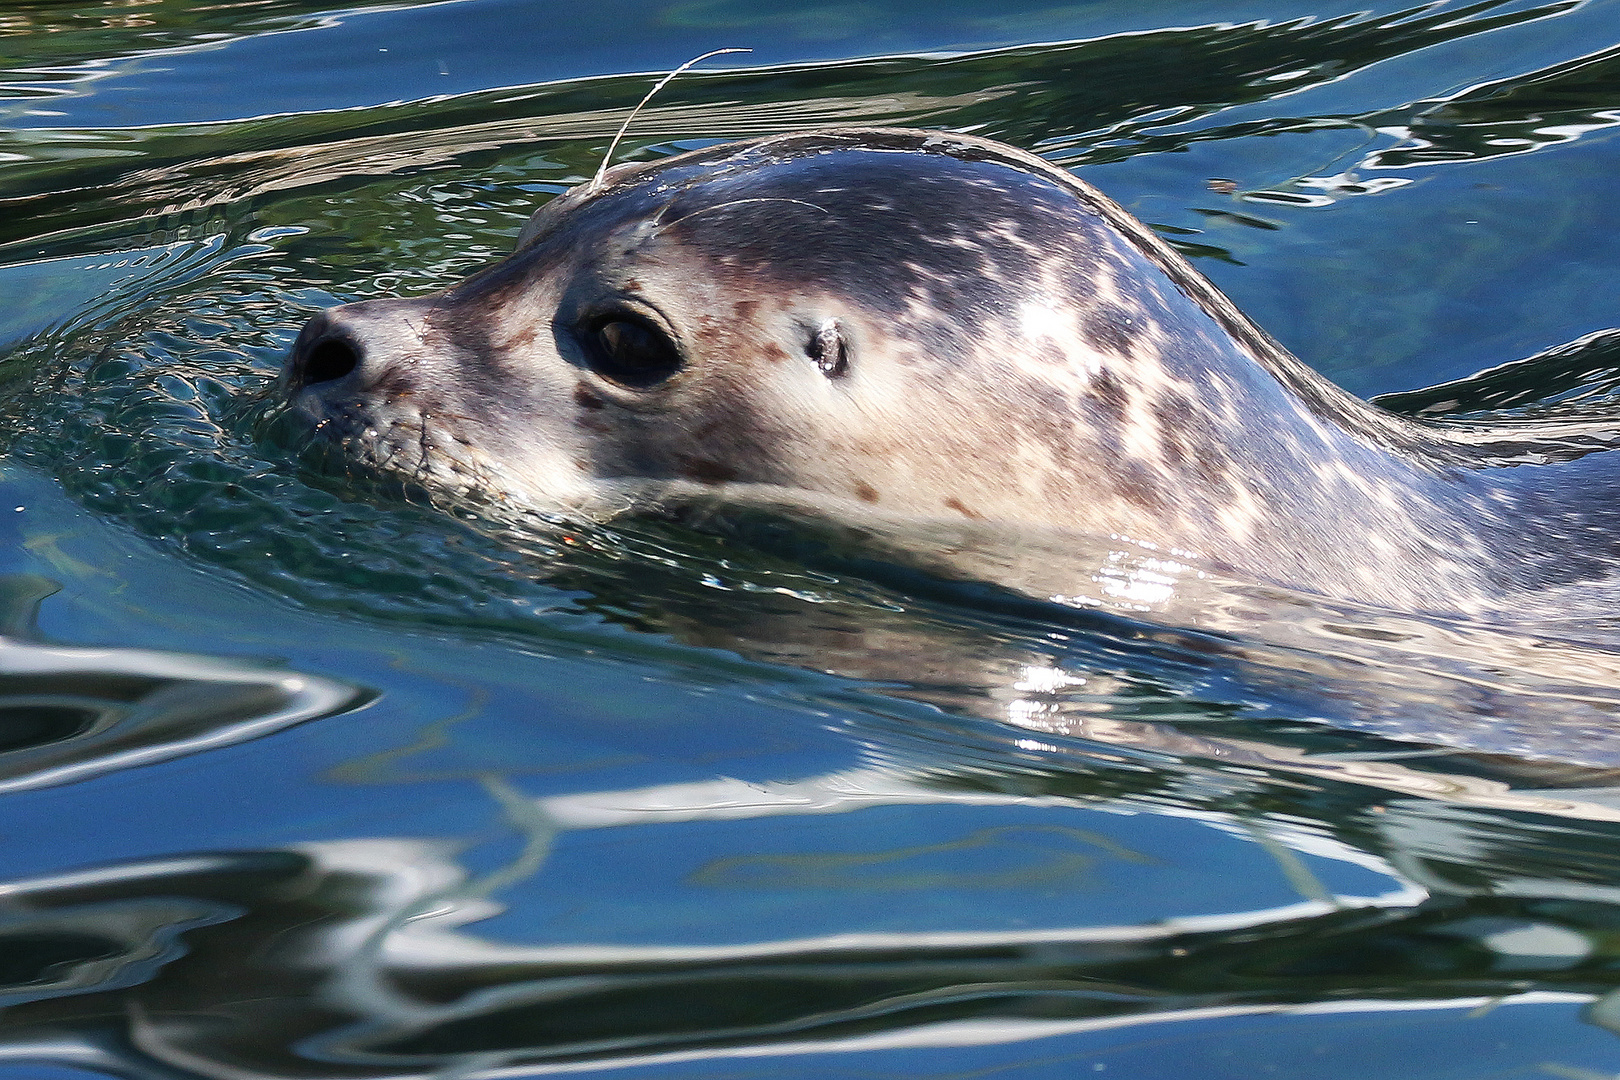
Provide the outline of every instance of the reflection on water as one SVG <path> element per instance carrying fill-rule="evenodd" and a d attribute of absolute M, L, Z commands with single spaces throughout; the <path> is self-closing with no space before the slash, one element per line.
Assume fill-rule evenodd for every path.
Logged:
<path fill-rule="evenodd" d="M 205 124 L 146 114 L 87 129 L 120 78 L 144 100 L 273 28 L 293 82 L 325 27 L 363 38 L 369 3 L 333 16 L 303 2 L 202 6 L 156 1 L 0 14 L 1 96 L 32 112 L 0 135 L 0 437 L 11 460 L 176 573 L 196 567 L 241 589 L 211 621 L 88 543 L 60 508 L 0 514 L 0 928 L 0 1066 L 45 1062 L 135 1078 L 493 1076 L 610 1069 L 662 1076 L 1084 1074 L 1101 1066 L 1130 1075 L 1612 1075 L 1620 1020 L 1614 929 L 1620 894 L 1616 631 L 1604 597 L 1561 593 L 1499 625 L 1362 610 L 1268 588 L 1123 539 L 960 532 L 878 536 L 773 514 L 690 508 L 665 520 L 566 521 L 516 517 L 321 471 L 265 424 L 258 396 L 305 316 L 331 302 L 439 289 L 506 250 L 534 205 L 595 170 L 606 142 L 649 82 L 603 72 L 426 96 L 356 86 L 356 107 L 311 112 L 252 79 Z M 986 27 L 981 45 L 690 73 L 637 118 L 627 156 L 666 154 L 709 140 L 838 123 L 940 125 L 1004 138 L 1081 169 L 1239 287 L 1248 271 L 1316 283 L 1352 233 L 1408 230 L 1412 207 L 1502 232 L 1521 211 L 1490 194 L 1539 161 L 1547 192 L 1570 161 L 1602 164 L 1616 109 L 1611 0 L 1584 3 L 1491 2 L 1315 13 L 1196 10 L 1183 19 L 1105 3 L 1048 15 L 952 6 L 953 25 Z M 1385 403 L 1439 422 L 1517 422 L 1552 457 L 1613 445 L 1614 316 L 1572 287 L 1537 355 L 1463 381 L 1425 365 L 1380 388 L 1451 382 Z M 666 28 L 802 30 L 828 12 L 689 3 L 648 10 Z M 33 630 L 32 608 L 55 586 L 24 573 L 48 572 L 89 613 L 133 594 L 121 639 L 84 617 L 55 645 Z M 1608 275 L 1602 192 L 1549 209 L 1537 227 L 1586 212 L 1580 257 Z M 316 628 L 289 670 L 191 653 L 268 655 L 259 624 Z M 1490 248 L 1516 287 L 1576 271 L 1558 249 L 1526 254 Z M 486 1 L 386 8 L 423 42 Z M 1412 245 L 1413 274 L 1486 274 L 1445 241 Z M 1462 307 L 1430 320 L 1468 345 L 1515 314 Z M 78 860 L 51 852 L 82 831 L 124 838 Z M 154 813 L 213 782 L 249 793 Z M 349 684 L 380 694 L 354 725 L 310 723 L 374 700 Z M 1378 310 L 1429 300 L 1366 290 Z M 1391 267 L 1367 264 L 1347 279 L 1377 283 Z M 159 821 L 137 839 L 124 814 Z M 1358 337 L 1359 362 L 1389 363 Z M 269 600 L 306 621 L 269 620 Z"/>
<path fill-rule="evenodd" d="M 661 583 L 657 611 L 642 614 L 643 625 L 748 656 L 892 684 L 890 693 L 955 711 L 1057 734 L 1104 730 L 1103 722 L 1186 722 L 1210 738 L 1275 726 L 1279 718 L 1485 754 L 1603 769 L 1620 766 L 1620 752 L 1611 736 L 1620 706 L 1620 660 L 1606 592 L 1550 596 L 1542 608 L 1525 607 L 1511 623 L 1384 612 L 1234 579 L 1227 573 L 1131 541 L 970 525 L 899 534 L 851 529 L 801 518 L 775 523 L 739 512 L 706 519 L 702 524 L 793 559 L 801 582 L 731 562 L 666 546 L 663 573 L 699 575 L 706 588 L 694 592 Z M 647 542 L 628 521 L 610 528 L 575 528 L 573 571 L 585 570 L 591 546 L 636 550 Z M 640 604 L 597 580 L 588 586 L 615 614 Z M 510 550 L 545 551 L 519 530 L 500 533 Z M 714 607 L 713 589 L 733 592 L 722 616 Z"/>
<path fill-rule="evenodd" d="M 1069 819 L 1106 824 L 1148 806 L 1128 799 L 1031 792 L 1031 774 L 915 775 L 872 769 L 748 789 L 727 782 L 527 800 L 497 780 L 488 788 L 527 843 L 510 864 L 471 876 L 443 843 L 375 838 L 121 864 L 0 885 L 6 905 L 0 1059 L 80 1062 L 125 1075 L 307 1076 L 332 1067 L 349 1076 L 492 1075 L 522 1064 L 524 1076 L 566 1066 L 819 1055 L 1050 1040 L 1167 1021 L 1298 1012 L 1585 1005 L 1589 1023 L 1613 1028 L 1617 981 L 1609 913 L 1619 884 L 1615 824 L 1543 818 L 1532 842 L 1517 816 L 1414 799 L 1338 803 L 1335 833 L 1278 823 L 1316 797 L 1301 789 L 1271 809 L 1269 826 L 1243 811 L 1187 811 L 1183 838 L 1206 858 L 1239 846 L 1265 850 L 1273 875 L 1290 881 L 1300 897 L 1274 907 L 1196 915 L 1200 900 L 1157 894 L 1164 913 L 1152 921 L 975 930 L 875 932 L 841 928 L 835 912 L 825 933 L 776 941 L 741 933 L 729 944 L 513 944 L 477 932 L 477 922 L 502 910 L 499 890 L 547 879 L 546 853 L 581 830 L 685 831 L 762 816 L 870 813 L 889 806 L 1067 806 Z M 1106 836 L 1075 829 L 1049 846 L 1081 853 L 1123 888 L 1194 873 L 1132 851 Z M 1360 869 L 1363 895 L 1330 889 L 1312 871 L 1341 862 Z M 820 894 L 850 888 L 836 879 L 752 881 L 748 887 Z M 734 888 L 735 862 L 690 876 L 687 888 Z M 924 854 L 948 880 L 956 857 L 942 846 Z"/>
<path fill-rule="evenodd" d="M 1465 378 L 1418 390 L 1379 396 L 1376 401 L 1387 408 L 1415 416 L 1459 423 L 1519 424 L 1545 430 L 1560 421 L 1588 423 L 1612 413 L 1615 394 L 1620 388 L 1620 330 L 1604 329 L 1523 359 L 1500 365 Z M 1614 435 L 1600 429 L 1589 435 Z"/>
<path fill-rule="evenodd" d="M 1355 167 L 1359 180 L 1302 177 L 1287 190 L 1254 193 L 1263 199 L 1310 203 L 1314 189 L 1360 194 L 1410 180 L 1360 176 L 1435 161 L 1474 161 L 1523 152 L 1599 130 L 1620 103 L 1606 72 L 1607 52 L 1516 75 L 1440 101 L 1423 96 L 1368 115 L 1308 114 L 1286 107 L 1264 121 L 1234 120 L 1247 106 L 1300 99 L 1388 59 L 1576 10 L 1573 0 L 1528 5 L 1491 0 L 1461 7 L 1412 8 L 1381 15 L 1224 22 L 929 58 L 904 55 L 826 64 L 786 64 L 739 72 L 692 71 L 636 116 L 635 139 L 639 143 L 734 138 L 842 124 L 905 124 L 975 131 L 1042 152 L 1069 166 L 1106 163 L 1142 154 L 1182 151 L 1197 143 L 1339 129 L 1380 132 L 1387 141 Z M 4 183 L 18 213 L 0 228 L 0 251 L 82 250 L 116 222 L 153 227 L 155 215 L 196 219 L 210 208 L 312 188 L 330 191 L 450 165 L 486 169 L 491 151 L 523 155 L 517 167 L 497 167 L 509 189 L 554 193 L 593 174 L 603 146 L 647 87 L 644 77 L 566 80 L 350 109 L 199 124 L 121 126 L 103 129 L 0 128 Z M 414 207 L 393 203 L 382 219 L 342 224 L 368 232 L 401 228 Z M 1176 229 L 1168 239 L 1210 253 Z M 1424 155 L 1404 150 L 1420 131 Z M 420 238 L 444 231 L 424 226 L 410 231 Z"/>
<path fill-rule="evenodd" d="M 42 579 L 0 578 L 0 793 L 64 784 L 259 737 L 317 718 L 328 717 L 364 704 L 368 694 L 334 681 L 264 668 L 242 662 L 131 649 L 61 647 L 21 641 L 15 635 L 28 631 L 34 606 L 57 588 Z"/>
<path fill-rule="evenodd" d="M 1613 104 L 1616 71 L 1620 69 L 1620 50 L 1610 47 L 1531 74 L 1472 86 L 1454 97 L 1416 103 L 1405 126 L 1396 127 L 1393 116 L 1380 117 L 1378 126 L 1405 137 L 1401 143 L 1368 156 L 1363 168 L 1397 168 L 1535 151 L 1620 125 L 1620 111 Z"/>

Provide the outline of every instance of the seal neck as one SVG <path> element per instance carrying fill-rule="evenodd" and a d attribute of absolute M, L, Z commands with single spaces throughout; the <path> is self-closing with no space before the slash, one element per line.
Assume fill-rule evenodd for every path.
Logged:
<path fill-rule="evenodd" d="M 1620 458 L 1612 429 L 1593 422 L 1524 427 L 1446 424 L 1409 419 L 1355 398 L 1308 369 L 1267 339 L 1270 351 L 1258 365 L 1273 379 L 1285 410 L 1274 424 L 1237 448 L 1240 475 L 1264 476 L 1264 513 L 1247 535 L 1249 550 L 1210 553 L 1237 566 L 1263 566 L 1312 591 L 1398 610 L 1422 610 L 1504 620 L 1608 616 L 1610 588 L 1620 561 Z"/>

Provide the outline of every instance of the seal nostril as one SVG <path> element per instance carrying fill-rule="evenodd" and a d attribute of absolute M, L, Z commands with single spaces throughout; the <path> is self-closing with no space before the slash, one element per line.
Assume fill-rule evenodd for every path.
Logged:
<path fill-rule="evenodd" d="M 310 350 L 303 366 L 303 380 L 306 386 L 340 379 L 351 373 L 359 366 L 360 358 L 359 351 L 353 343 L 341 337 L 332 336 L 317 342 Z"/>

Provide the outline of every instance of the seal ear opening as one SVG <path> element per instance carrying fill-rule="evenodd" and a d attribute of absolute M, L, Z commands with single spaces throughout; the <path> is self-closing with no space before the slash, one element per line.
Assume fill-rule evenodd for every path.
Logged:
<path fill-rule="evenodd" d="M 842 327 L 836 319 L 826 319 L 814 332 L 806 348 L 807 354 L 827 378 L 837 378 L 846 374 L 848 369 L 848 343 Z"/>

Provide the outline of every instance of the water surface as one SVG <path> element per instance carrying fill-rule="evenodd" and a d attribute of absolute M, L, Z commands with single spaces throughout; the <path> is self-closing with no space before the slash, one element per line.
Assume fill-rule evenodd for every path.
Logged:
<path fill-rule="evenodd" d="M 938 578 L 792 522 L 723 530 L 491 517 L 316 466 L 264 422 L 264 391 L 304 318 L 335 302 L 438 290 L 507 251 L 532 210 L 594 172 L 610 137 L 658 73 L 712 47 L 752 47 L 678 80 L 639 117 L 619 156 L 639 160 L 740 136 L 845 123 L 948 127 L 1011 141 L 1073 169 L 1161 231 L 1283 344 L 1347 389 L 1417 413 L 1540 422 L 1608 416 L 1620 378 L 1613 342 L 1620 152 L 1620 4 L 1607 0 L 1397 6 L 1215 0 L 1039 6 L 691 2 L 668 4 L 191 4 L 12 4 L 0 23 L 0 606 L 0 1076 L 799 1076 L 1598 1077 L 1620 1073 L 1620 868 L 1615 629 L 1604 617 L 1504 628 L 1336 606 L 1242 581 L 1209 586 L 1224 619 L 1195 626 L 1163 614 L 1162 599 L 1194 578 L 1127 545 L 1102 543 L 1071 605 Z"/>

